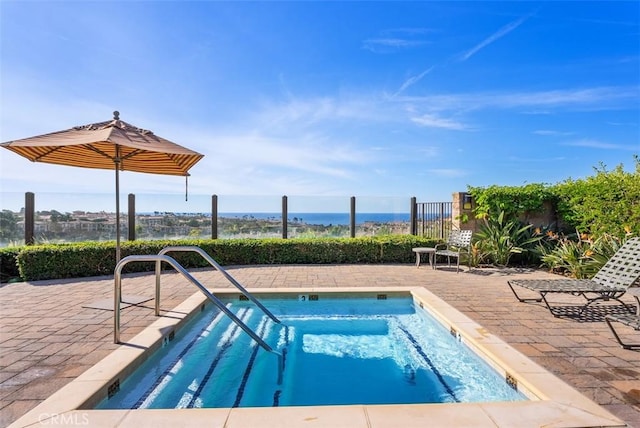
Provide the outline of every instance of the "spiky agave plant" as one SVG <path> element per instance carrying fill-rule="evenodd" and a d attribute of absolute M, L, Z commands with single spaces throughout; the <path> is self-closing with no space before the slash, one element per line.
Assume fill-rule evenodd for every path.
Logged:
<path fill-rule="evenodd" d="M 516 218 L 506 219 L 505 211 L 500 211 L 496 217 L 490 215 L 484 218 L 484 224 L 476 235 L 477 240 L 493 263 L 499 266 L 508 266 L 512 254 L 519 254 L 529 250 L 543 237 L 540 235 L 532 234 L 530 229 L 534 226 L 530 224 L 525 224 Z"/>

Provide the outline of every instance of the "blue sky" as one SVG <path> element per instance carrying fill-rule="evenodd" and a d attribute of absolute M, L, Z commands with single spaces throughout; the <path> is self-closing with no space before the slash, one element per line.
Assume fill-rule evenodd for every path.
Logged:
<path fill-rule="evenodd" d="M 189 193 L 208 201 L 208 194 L 272 197 L 277 211 L 282 195 L 326 198 L 385 197 L 430 201 L 451 200 L 451 193 L 475 186 L 551 183 L 589 176 L 601 162 L 611 168 L 621 163 L 631 171 L 634 154 L 640 154 L 640 2 L 459 2 L 344 2 L 90 1 L 1 1 L 0 6 L 1 62 L 0 137 L 3 142 L 110 119 L 114 110 L 120 111 L 120 118 L 206 155 L 191 171 Z M 113 172 L 32 163 L 8 151 L 0 150 L 2 192 L 113 194 Z M 120 193 L 184 195 L 184 181 L 176 177 L 122 173 Z M 163 209 L 185 211 L 197 209 L 181 198 L 182 203 Z M 5 195 L 3 208 L 13 207 Z"/>

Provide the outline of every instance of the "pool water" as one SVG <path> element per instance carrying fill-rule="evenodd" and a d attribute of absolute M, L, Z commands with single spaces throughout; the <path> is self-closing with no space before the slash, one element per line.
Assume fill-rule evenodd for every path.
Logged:
<path fill-rule="evenodd" d="M 514 401 L 527 399 L 522 394 L 511 388 L 503 378 L 424 310 L 415 306 L 412 297 L 341 298 L 301 295 L 294 298 L 262 300 L 266 307 L 280 319 L 282 324 L 273 323 L 251 301 L 225 300 L 226 305 L 273 348 L 285 355 L 284 371 L 278 383 L 278 357 L 262 349 L 245 333 L 214 307 L 209 307 L 175 334 L 175 338 L 151 357 L 132 375 L 120 385 L 120 391 L 97 405 L 98 409 L 132 408 L 247 407 L 352 404 L 380 404 Z"/>

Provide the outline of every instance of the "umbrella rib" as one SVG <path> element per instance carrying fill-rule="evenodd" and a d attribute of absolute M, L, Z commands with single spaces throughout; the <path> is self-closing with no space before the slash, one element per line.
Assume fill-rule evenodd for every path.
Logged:
<path fill-rule="evenodd" d="M 107 153 L 91 145 L 85 145 L 83 146 L 103 156 L 116 162 L 116 159 L 111 156 Z"/>
<path fill-rule="evenodd" d="M 36 162 L 43 158 L 44 158 L 57 151 L 61 149 L 62 147 L 58 146 L 60 147 L 56 147 L 52 148 L 44 153 L 34 157 L 33 161 Z"/>
<path fill-rule="evenodd" d="M 137 149 L 124 156 L 121 156 L 121 160 L 129 159 L 130 158 L 135 156 L 140 153 L 144 153 L 144 151 L 140 149 Z"/>

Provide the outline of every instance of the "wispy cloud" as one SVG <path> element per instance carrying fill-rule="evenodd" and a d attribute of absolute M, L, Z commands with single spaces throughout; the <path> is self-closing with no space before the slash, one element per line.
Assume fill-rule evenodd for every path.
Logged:
<path fill-rule="evenodd" d="M 441 94 L 422 96 L 410 96 L 399 92 L 395 95 L 380 93 L 342 93 L 338 96 L 298 97 L 288 92 L 285 100 L 264 102 L 253 107 L 254 114 L 245 119 L 245 127 L 250 124 L 251 129 L 267 129 L 270 136 L 286 136 L 298 133 L 305 135 L 314 132 L 322 133 L 334 125 L 343 126 L 347 123 L 402 123 L 408 120 L 420 127 L 445 129 L 455 131 L 472 130 L 470 115 L 477 111 L 514 110 L 521 114 L 529 113 L 533 110 L 546 112 L 550 114 L 562 111 L 603 111 L 635 105 L 640 94 L 640 87 L 595 87 L 586 88 L 523 92 L 477 92 Z M 543 129 L 532 132 L 542 136 L 569 137 L 571 132 Z M 415 84 L 431 70 L 427 70 L 406 80 L 400 90 L 405 90 Z"/>
<path fill-rule="evenodd" d="M 636 122 L 620 122 L 609 121 L 605 122 L 609 125 L 614 126 L 625 126 L 638 127 L 638 123 Z"/>
<path fill-rule="evenodd" d="M 566 161 L 566 157 L 562 156 L 550 157 L 538 158 L 526 157 L 509 156 L 509 160 L 517 162 L 532 163 L 540 163 L 555 162 Z"/>
<path fill-rule="evenodd" d="M 434 69 L 434 65 L 421 73 L 417 75 L 409 77 L 410 78 L 406 79 L 398 90 L 393 96 L 397 96 L 398 95 L 413 85 L 419 82 L 420 80 Z"/>
<path fill-rule="evenodd" d="M 460 60 L 465 61 L 471 57 L 484 48 L 498 40 L 517 28 L 532 15 L 528 15 L 510 23 L 503 27 L 481 42 L 468 51 L 461 55 Z"/>
<path fill-rule="evenodd" d="M 378 38 L 376 39 L 368 39 L 363 42 L 363 48 L 376 52 L 381 48 L 398 48 L 396 49 L 414 47 L 423 45 L 429 43 L 425 41 L 415 40 L 411 40 L 396 38 Z"/>
<path fill-rule="evenodd" d="M 440 111 L 453 110 L 457 111 L 466 110 L 466 111 L 491 108 L 507 109 L 512 108 L 522 108 L 544 110 L 554 108 L 569 108 L 583 110 L 606 110 L 627 103 L 633 103 L 637 106 L 637 100 L 640 95 L 640 87 L 600 87 L 526 92 L 484 92 L 432 95 L 420 97 L 401 96 L 396 100 L 418 105 L 428 106 L 433 111 Z"/>
<path fill-rule="evenodd" d="M 421 126 L 433 128 L 442 128 L 452 130 L 465 130 L 469 128 L 462 123 L 454 120 L 445 118 L 439 117 L 433 114 L 424 114 L 420 116 L 412 117 L 411 120 L 415 123 Z"/>
<path fill-rule="evenodd" d="M 637 143 L 633 145 L 618 144 L 605 142 L 597 140 L 589 139 L 583 139 L 564 143 L 565 146 L 581 147 L 608 150 L 638 151 L 640 147 Z"/>
<path fill-rule="evenodd" d="M 575 134 L 573 132 L 569 132 L 550 130 L 537 130 L 533 132 L 533 133 L 537 135 L 548 136 L 567 136 Z"/>
<path fill-rule="evenodd" d="M 345 165 L 356 164 L 365 160 L 365 155 L 356 150 L 350 149 L 347 142 L 337 143 L 316 135 L 304 135 L 300 134 L 286 139 L 270 137 L 256 133 L 223 136 L 216 138 L 217 143 L 221 157 L 225 159 L 233 159 L 236 165 L 255 166 L 259 168 L 270 166 L 286 168 L 292 170 L 298 170 L 336 177 L 346 177 L 350 175 L 349 168 Z"/>
<path fill-rule="evenodd" d="M 432 31 L 424 28 L 398 28 L 382 31 L 380 37 L 370 38 L 363 41 L 362 47 L 365 49 L 375 53 L 388 53 L 411 48 L 419 47 L 430 43 L 430 41 L 425 39 L 424 35 Z"/>
<path fill-rule="evenodd" d="M 444 168 L 440 169 L 429 169 L 428 172 L 432 174 L 437 176 L 450 178 L 461 177 L 468 175 L 469 172 L 467 170 L 455 169 L 447 169 Z"/>
<path fill-rule="evenodd" d="M 209 147 L 204 160 L 193 168 L 192 177 L 189 181 L 190 189 L 193 193 L 210 193 L 212 186 L 218 194 L 246 193 L 246 189 L 251 189 L 258 194 L 277 194 L 285 191 L 289 194 L 321 194 L 338 192 L 345 183 L 356 180 L 362 166 L 371 164 L 379 155 L 375 152 L 363 150 L 347 139 L 312 132 L 296 131 L 285 137 L 273 135 L 270 129 L 238 130 L 222 133 L 215 129 L 184 130 L 182 137 L 191 142 L 193 147 Z"/>
<path fill-rule="evenodd" d="M 259 106 L 254 118 L 258 123 L 274 130 L 280 129 L 289 130 L 293 127 L 308 127 L 329 121 L 350 120 L 382 120 L 384 116 L 380 105 L 381 100 L 373 95 L 363 94 L 351 96 L 346 95 L 339 97 L 326 96 L 322 97 L 296 98 L 290 94 L 285 102 L 268 102 Z"/>
<path fill-rule="evenodd" d="M 415 151 L 420 154 L 424 154 L 427 157 L 433 157 L 437 156 L 440 152 L 440 148 L 436 146 L 429 146 L 425 147 L 421 147 Z"/>

